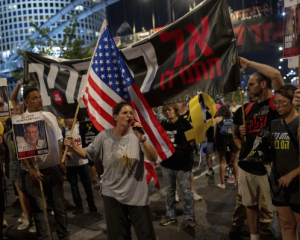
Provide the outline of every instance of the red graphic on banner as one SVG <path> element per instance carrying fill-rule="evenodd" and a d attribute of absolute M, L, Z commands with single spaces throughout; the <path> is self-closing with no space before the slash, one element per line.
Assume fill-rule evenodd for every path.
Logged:
<path fill-rule="evenodd" d="M 62 97 L 59 91 L 55 90 L 53 93 L 53 98 L 56 103 L 56 104 L 61 105 L 62 103 Z"/>

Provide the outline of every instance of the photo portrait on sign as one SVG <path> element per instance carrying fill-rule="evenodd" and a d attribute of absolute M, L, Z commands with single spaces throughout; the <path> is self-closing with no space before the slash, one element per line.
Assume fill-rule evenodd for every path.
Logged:
<path fill-rule="evenodd" d="M 287 7 L 285 8 L 284 25 L 284 57 L 293 56 L 295 56 L 299 54 L 299 47 L 297 39 L 298 35 L 297 34 L 297 28 L 296 23 L 297 19 L 296 14 L 297 13 L 296 9 L 296 5 L 294 6 Z"/>
<path fill-rule="evenodd" d="M 0 78 L 0 117 L 3 117 L 10 116 L 9 111 L 9 98 L 8 94 L 7 79 L 5 78 Z"/>
<path fill-rule="evenodd" d="M 42 116 L 40 113 L 35 113 L 33 114 L 29 114 L 25 115 L 25 114 L 12 117 L 14 134 L 16 147 L 19 159 L 24 158 L 47 154 L 49 153 L 48 146 L 47 137 L 45 129 L 45 125 L 44 120 L 40 120 Z"/>

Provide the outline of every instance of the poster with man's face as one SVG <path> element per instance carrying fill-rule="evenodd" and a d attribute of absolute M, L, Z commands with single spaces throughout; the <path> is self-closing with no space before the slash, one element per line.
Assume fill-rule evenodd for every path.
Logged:
<path fill-rule="evenodd" d="M 5 117 L 10 116 L 9 107 L 9 99 L 7 83 L 7 79 L 5 78 L 0 78 L 0 117 Z"/>
<path fill-rule="evenodd" d="M 42 112 L 36 112 L 32 113 L 27 113 L 20 115 L 16 115 L 12 117 L 12 121 L 13 127 L 15 144 L 17 152 L 18 159 L 22 159 L 37 156 L 44 155 L 49 153 L 47 138 L 47 135 L 45 130 L 45 126 L 44 117 Z"/>

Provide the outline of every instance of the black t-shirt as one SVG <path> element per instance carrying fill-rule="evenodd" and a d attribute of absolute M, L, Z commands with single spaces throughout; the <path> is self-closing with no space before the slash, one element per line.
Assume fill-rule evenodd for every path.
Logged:
<path fill-rule="evenodd" d="M 243 125 L 242 109 L 242 107 L 238 108 L 234 113 L 233 118 L 233 124 L 235 124 L 239 126 Z M 244 109 L 246 109 L 249 104 L 250 103 L 246 103 L 245 105 L 244 103 Z"/>
<path fill-rule="evenodd" d="M 189 122 L 193 122 L 191 120 L 190 114 L 190 111 L 188 110 L 185 114 L 181 115 L 178 116 L 189 121 Z"/>
<path fill-rule="evenodd" d="M 206 131 L 207 142 L 214 143 L 214 127 L 212 124 L 212 126 L 208 128 L 207 133 Z M 212 116 L 207 110 L 206 112 L 206 120 L 208 120 L 212 118 Z"/>
<path fill-rule="evenodd" d="M 191 153 L 193 148 L 192 147 L 187 141 L 184 132 L 189 131 L 187 130 L 193 129 L 191 125 L 186 119 L 179 117 L 177 121 L 174 123 L 169 123 L 165 120 L 163 120 L 161 124 L 167 133 L 169 137 L 175 148 L 175 153 L 170 157 L 162 162 L 161 165 L 164 167 L 179 171 L 179 170 L 190 171 L 191 169 L 192 162 Z"/>
<path fill-rule="evenodd" d="M 249 112 L 247 114 L 247 108 L 245 108 L 245 115 L 246 113 L 245 119 L 247 122 L 247 126 L 248 132 L 246 136 L 246 141 L 242 143 L 241 149 L 239 157 L 240 160 L 244 159 L 250 152 L 253 146 L 254 141 L 259 131 L 263 128 L 268 128 L 268 130 L 271 130 L 271 121 L 278 118 L 280 116 L 277 111 L 276 108 L 273 103 L 274 99 L 274 95 L 271 98 L 259 103 L 256 102 L 251 108 Z"/>
<path fill-rule="evenodd" d="M 270 179 L 272 184 L 272 188 L 277 190 L 278 186 L 278 179 L 299 167 L 299 154 L 296 147 L 298 147 L 299 145 L 298 141 L 296 140 L 298 136 L 297 130 L 299 126 L 299 116 L 287 124 L 290 131 L 294 138 L 297 142 L 296 146 L 295 145 L 291 139 L 285 126 L 282 121 L 282 117 L 278 119 L 272 121 L 271 125 L 272 141 L 271 139 L 272 152 L 274 156 L 273 161 L 273 167 L 270 175 Z M 273 193 L 272 195 L 273 199 L 279 202 L 286 202 L 296 204 L 300 204 L 299 180 L 298 176 L 297 178 L 293 179 L 288 188 L 283 189 L 276 197 Z M 285 192 L 286 189 L 289 192 Z"/>

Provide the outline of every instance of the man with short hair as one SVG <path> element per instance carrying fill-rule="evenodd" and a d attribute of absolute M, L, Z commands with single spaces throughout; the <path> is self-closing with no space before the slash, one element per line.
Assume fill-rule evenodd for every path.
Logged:
<path fill-rule="evenodd" d="M 32 209 L 37 231 L 38 240 L 49 240 L 47 225 L 43 209 L 43 201 L 40 188 L 38 182 L 42 181 L 44 191 L 48 193 L 47 199 L 51 201 L 53 206 L 55 220 L 57 224 L 57 229 L 56 231 L 60 240 L 65 240 L 69 239 L 69 232 L 67 229 L 67 213 L 64 204 L 64 200 L 63 177 L 59 170 L 61 170 L 65 175 L 66 169 L 63 163 L 61 162 L 62 158 L 62 147 L 61 143 L 62 135 L 55 116 L 51 112 L 42 112 L 45 119 L 45 128 L 48 142 L 49 154 L 40 156 L 37 157 L 37 163 L 40 171 L 39 173 L 35 167 L 35 162 L 33 158 L 23 159 L 22 162 L 22 169 L 27 170 L 26 175 L 26 186 L 30 202 Z M 29 88 L 24 91 L 24 102 L 27 107 L 26 113 L 29 113 L 41 111 L 43 106 L 41 96 L 39 90 L 36 88 Z"/>
<path fill-rule="evenodd" d="M 239 157 L 240 160 L 245 159 L 250 152 L 253 146 L 253 144 L 258 132 L 263 128 L 269 128 L 270 130 L 271 121 L 279 117 L 279 115 L 273 102 L 272 90 L 271 92 L 272 84 L 275 91 L 284 84 L 283 80 L 279 71 L 269 66 L 250 61 L 240 57 L 239 60 L 242 69 L 241 73 L 249 68 L 255 68 L 257 71 L 249 77 L 247 90 L 252 96 L 258 98 L 257 102 L 250 104 L 245 110 L 246 125 L 241 125 L 239 128 L 241 136 L 246 136 L 246 141 L 241 142 L 241 149 Z M 274 208 L 271 201 L 269 185 L 267 175 L 261 176 L 257 176 L 249 173 L 239 168 L 238 194 L 240 194 L 242 198 L 242 203 L 246 208 L 247 217 L 249 225 L 251 240 L 255 240 L 259 239 L 259 218 L 260 214 L 258 204 L 261 190 L 263 193 L 269 210 L 273 210 Z M 269 159 L 265 159 L 265 166 L 269 172 L 270 167 L 267 161 Z"/>
<path fill-rule="evenodd" d="M 20 136 L 17 136 L 16 139 L 19 153 L 20 152 L 31 151 L 31 150 L 42 149 L 47 148 L 47 144 L 45 139 L 39 139 L 39 133 L 38 126 L 34 123 L 29 123 L 25 125 L 25 138 Z"/>

